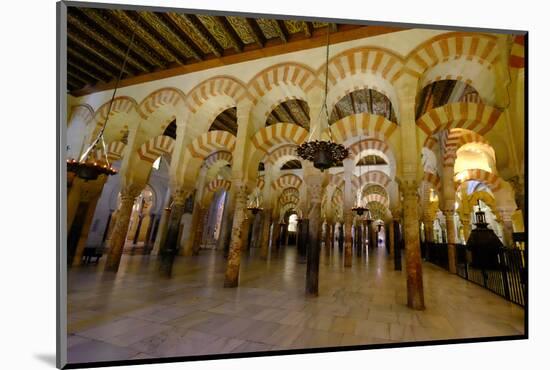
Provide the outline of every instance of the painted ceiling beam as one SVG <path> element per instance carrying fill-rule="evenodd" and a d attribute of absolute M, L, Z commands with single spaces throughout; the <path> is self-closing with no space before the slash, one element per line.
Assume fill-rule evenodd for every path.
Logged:
<path fill-rule="evenodd" d="M 210 33 L 206 27 L 200 22 L 196 15 L 190 14 L 179 14 L 170 12 L 165 14 L 185 33 L 184 29 L 181 25 L 184 18 L 192 28 L 193 30 L 202 41 L 207 44 L 212 53 L 217 57 L 221 57 L 224 51 L 222 47 L 215 39 Z"/>
<path fill-rule="evenodd" d="M 79 8 L 85 15 L 114 37 L 127 46 L 131 39 L 131 32 L 125 30 L 121 27 L 116 27 L 111 16 L 107 11 L 91 8 Z M 142 57 L 147 62 L 152 65 L 160 67 L 165 67 L 168 62 L 155 52 L 152 52 L 150 48 L 142 43 L 141 41 L 135 38 L 131 48 Z"/>
<path fill-rule="evenodd" d="M 124 24 L 130 29 L 134 30 L 136 32 L 136 36 L 162 56 L 165 60 L 169 62 L 173 61 L 179 64 L 184 64 L 183 59 L 179 57 L 168 48 L 165 43 L 153 36 L 149 31 L 145 29 L 141 22 L 137 17 L 135 13 L 125 11 L 118 9 L 113 9 L 112 13 L 118 20 L 120 22 Z"/>

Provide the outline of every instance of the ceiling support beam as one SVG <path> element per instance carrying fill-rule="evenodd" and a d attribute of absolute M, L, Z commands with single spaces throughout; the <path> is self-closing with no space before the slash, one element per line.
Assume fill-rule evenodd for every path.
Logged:
<path fill-rule="evenodd" d="M 137 13 L 145 22 L 165 39 L 171 47 L 177 51 L 182 58 L 186 58 L 189 54 L 194 60 L 201 61 L 204 59 L 198 50 L 192 45 L 178 35 L 158 14 L 147 11 L 141 11 Z"/>
<path fill-rule="evenodd" d="M 196 15 L 190 14 L 181 14 L 169 12 L 166 14 L 168 18 L 172 20 L 175 25 L 179 27 L 181 31 L 185 33 L 184 29 L 181 25 L 184 19 L 186 20 L 196 34 L 200 38 L 207 44 L 209 48 L 216 57 L 221 57 L 224 50 L 207 29 L 199 20 Z"/>
<path fill-rule="evenodd" d="M 106 35 L 102 35 L 100 30 L 94 29 L 92 25 L 81 17 L 77 17 L 72 12 L 68 12 L 67 18 L 68 26 L 75 28 L 99 45 L 100 45 L 101 49 L 111 51 L 112 54 L 116 55 L 118 59 L 124 60 L 127 51 L 120 47 L 107 38 Z M 128 65 L 141 72 L 150 72 L 149 68 L 130 54 L 129 53 L 127 58 L 128 62 Z"/>
<path fill-rule="evenodd" d="M 288 42 L 288 38 L 286 30 L 286 28 L 283 21 L 279 20 L 272 20 L 273 25 L 283 43 L 287 43 Z"/>
<path fill-rule="evenodd" d="M 244 18 L 245 22 L 244 22 L 250 34 L 255 41 L 255 42 L 260 48 L 264 47 L 266 41 L 264 36 L 261 30 L 256 21 L 256 20 L 249 18 Z"/>
<path fill-rule="evenodd" d="M 228 22 L 225 17 L 217 16 L 212 17 L 227 37 L 232 46 L 238 53 L 242 52 L 244 46 L 240 38 L 236 33 Z"/>
<path fill-rule="evenodd" d="M 82 66 L 82 64 L 90 66 L 94 68 L 98 71 L 105 75 L 105 76 L 113 78 L 118 78 L 117 74 L 94 60 L 93 57 L 84 55 L 69 45 L 68 46 L 67 51 L 70 57 L 76 59 Z M 102 81 L 107 81 L 107 79 L 102 79 Z"/>
<path fill-rule="evenodd" d="M 131 37 L 131 33 L 125 30 L 119 25 L 115 27 L 116 21 L 112 20 L 108 12 L 109 11 L 91 8 L 77 8 L 94 22 L 118 40 L 126 45 L 130 44 Z M 135 37 L 131 48 L 136 51 L 139 55 L 141 57 L 150 64 L 159 67 L 165 67 L 167 63 L 160 55 L 156 55 L 156 53 L 151 52 L 146 45 L 136 38 Z"/>
<path fill-rule="evenodd" d="M 109 56 L 110 55 L 105 55 L 97 50 L 98 49 L 93 46 L 93 42 L 87 38 L 84 38 L 74 32 L 68 32 L 67 36 L 68 36 L 69 41 L 73 42 L 83 49 L 90 53 L 95 55 L 107 64 L 112 66 L 116 70 L 120 70 L 122 63 L 117 60 L 113 55 Z"/>
<path fill-rule="evenodd" d="M 310 38 L 313 34 L 313 25 L 311 22 L 303 21 L 303 25 L 304 33 L 305 37 Z"/>
<path fill-rule="evenodd" d="M 183 59 L 179 57 L 166 47 L 162 41 L 151 35 L 149 31 L 144 28 L 137 16 L 135 12 L 128 12 L 118 9 L 112 9 L 111 12 L 118 20 L 120 22 L 124 24 L 130 29 L 135 30 L 136 36 L 145 42 L 150 47 L 162 56 L 166 61 L 174 61 L 180 65 L 184 64 Z"/>

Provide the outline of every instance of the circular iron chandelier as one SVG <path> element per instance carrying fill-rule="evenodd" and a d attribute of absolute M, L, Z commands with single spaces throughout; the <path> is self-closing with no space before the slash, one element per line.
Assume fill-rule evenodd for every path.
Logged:
<path fill-rule="evenodd" d="M 330 26 L 327 24 L 326 62 L 325 65 L 325 86 L 323 106 L 321 112 L 324 110 L 326 115 L 328 130 L 329 140 L 308 140 L 297 147 L 296 151 L 298 156 L 305 160 L 312 162 L 315 168 L 319 169 L 322 172 L 327 169 L 333 167 L 349 156 L 349 150 L 341 144 L 336 143 L 332 140 L 332 136 L 329 121 L 329 114 L 327 104 L 328 82 L 329 39 L 330 31 Z"/>
<path fill-rule="evenodd" d="M 116 174 L 118 171 L 110 165 L 108 158 L 108 154 L 105 143 L 104 134 L 118 87 L 121 79 L 124 72 L 128 57 L 135 35 L 135 30 L 132 34 L 118 77 L 116 81 L 112 96 L 110 100 L 104 123 L 96 138 L 84 153 L 79 160 L 72 158 L 67 159 L 67 172 L 72 173 L 85 181 L 97 179 L 100 175 L 106 175 L 108 176 Z M 97 151 L 96 149 L 100 144 L 103 150 L 104 159 L 96 159 Z"/>

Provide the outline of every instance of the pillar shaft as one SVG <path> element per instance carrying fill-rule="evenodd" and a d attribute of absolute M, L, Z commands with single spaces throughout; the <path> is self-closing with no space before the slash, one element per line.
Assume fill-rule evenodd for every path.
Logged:
<path fill-rule="evenodd" d="M 88 237 L 89 231 L 91 227 L 97 204 L 99 197 L 98 195 L 88 203 L 88 207 L 86 211 L 86 214 L 83 225 L 72 262 L 72 266 L 77 266 L 81 265 L 84 251 Z"/>
<path fill-rule="evenodd" d="M 513 247 L 513 225 L 512 216 L 513 210 L 502 209 L 498 211 L 501 221 L 503 233 L 504 245 L 509 247 Z"/>
<path fill-rule="evenodd" d="M 235 184 L 236 188 L 235 211 L 231 233 L 231 238 L 224 283 L 224 287 L 234 287 L 238 286 L 239 275 L 241 255 L 242 245 L 243 247 L 243 225 L 245 218 L 247 195 L 246 186 L 243 184 Z"/>
<path fill-rule="evenodd" d="M 167 207 L 163 209 L 163 210 L 158 227 L 157 231 L 156 240 L 155 238 L 153 249 L 151 253 L 153 255 L 158 255 L 160 251 L 161 246 L 165 243 L 167 232 L 167 226 L 170 215 L 171 209 Z"/>
<path fill-rule="evenodd" d="M 199 203 L 198 194 L 197 190 L 195 192 L 193 202 L 193 209 L 191 223 L 190 231 L 188 237 L 186 241 L 183 249 L 180 254 L 185 256 L 189 256 L 193 255 L 196 249 L 195 244 L 199 242 L 197 242 L 197 235 L 201 220 L 201 207 Z"/>
<path fill-rule="evenodd" d="M 352 267 L 352 226 L 353 216 L 351 211 L 345 211 L 344 214 L 345 231 L 344 232 L 345 236 L 344 249 L 344 267 Z"/>
<path fill-rule="evenodd" d="M 141 190 L 135 189 L 132 187 L 129 189 L 124 189 L 121 193 L 121 200 L 120 207 L 118 211 L 116 221 L 109 245 L 109 252 L 106 263 L 105 269 L 109 271 L 118 271 L 121 257 L 128 230 L 129 223 L 134 203 Z"/>
<path fill-rule="evenodd" d="M 198 255 L 203 241 L 204 231 L 207 226 L 207 215 L 208 209 L 204 207 L 199 207 L 198 216 L 198 223 L 196 228 L 190 231 L 192 232 L 195 231 L 195 235 L 194 240 L 192 252 L 193 255 Z"/>
<path fill-rule="evenodd" d="M 322 192 L 321 183 L 322 179 L 320 174 L 316 175 L 310 174 L 307 178 L 308 192 L 311 196 L 311 200 L 308 215 L 309 224 L 308 225 L 307 263 L 306 270 L 306 294 L 312 296 L 318 296 L 319 290 L 318 286 L 319 280 L 319 266 L 320 258 L 321 236 L 321 229 L 322 223 L 321 216 L 321 196 Z"/>
<path fill-rule="evenodd" d="M 454 210 L 444 210 L 443 212 L 445 216 L 446 224 L 447 235 L 448 255 L 449 273 L 457 273 L 456 264 L 456 245 L 457 241 L 456 228 L 454 216 Z"/>
<path fill-rule="evenodd" d="M 423 283 L 420 245 L 418 207 L 418 202 L 417 185 L 416 181 L 403 181 L 404 225 L 406 260 L 407 286 L 407 301 L 410 308 L 421 310 L 425 308 L 424 302 Z"/>
<path fill-rule="evenodd" d="M 268 257 L 270 240 L 269 236 L 271 228 L 272 210 L 270 209 L 264 209 L 262 216 L 262 223 L 261 228 L 260 239 L 261 257 L 265 258 Z"/>
<path fill-rule="evenodd" d="M 226 257 L 229 250 L 229 246 L 231 230 L 231 218 L 234 213 L 234 200 L 235 196 L 232 192 L 228 192 L 224 208 L 222 219 L 221 227 L 217 244 L 217 249 L 225 251 L 223 252 Z"/>

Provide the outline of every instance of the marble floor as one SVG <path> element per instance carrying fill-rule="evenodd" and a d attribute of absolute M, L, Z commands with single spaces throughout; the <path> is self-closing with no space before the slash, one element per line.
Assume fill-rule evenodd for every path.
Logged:
<path fill-rule="evenodd" d="M 406 307 L 406 284 L 404 271 L 393 271 L 393 262 L 382 249 L 360 257 L 355 255 L 352 268 L 343 268 L 343 257 L 337 251 L 328 254 L 322 250 L 320 268 L 320 295 L 316 298 L 306 298 L 304 294 L 306 265 L 297 263 L 295 247 L 286 247 L 262 260 L 256 250 L 243 256 L 239 288 L 223 289 L 225 261 L 220 253 L 212 250 L 204 250 L 196 257 L 177 257 L 172 278 L 158 276 L 156 257 L 124 255 L 118 274 L 102 272 L 102 263 L 69 270 L 68 301 L 68 363 L 138 359 L 153 357 L 178 356 L 340 346 L 524 334 L 524 310 L 489 291 L 428 263 L 423 264 L 426 311 L 414 311 Z"/>

